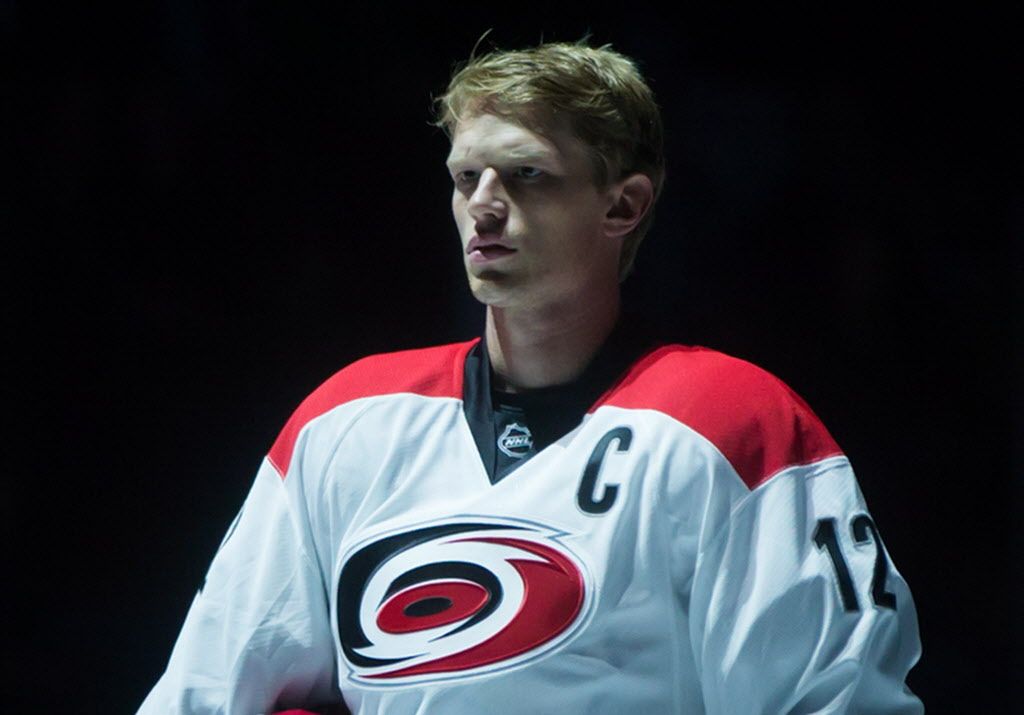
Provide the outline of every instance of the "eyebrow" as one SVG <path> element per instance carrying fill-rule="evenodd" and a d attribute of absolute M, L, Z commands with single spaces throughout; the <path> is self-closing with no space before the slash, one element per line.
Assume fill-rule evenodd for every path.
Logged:
<path fill-rule="evenodd" d="M 555 158 L 550 151 L 544 148 L 539 149 L 531 148 L 513 148 L 508 150 L 500 149 L 503 159 L 512 162 L 526 162 L 545 163 L 552 162 Z M 461 166 L 468 163 L 473 163 L 475 162 L 464 155 L 456 157 L 449 156 L 445 164 L 450 168 Z"/>
<path fill-rule="evenodd" d="M 514 149 L 508 152 L 507 157 L 515 161 L 544 161 L 552 159 L 551 152 L 546 150 L 526 149 Z"/>

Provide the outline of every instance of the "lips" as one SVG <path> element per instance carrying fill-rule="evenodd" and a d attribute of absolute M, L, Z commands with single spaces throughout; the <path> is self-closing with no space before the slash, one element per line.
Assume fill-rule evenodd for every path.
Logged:
<path fill-rule="evenodd" d="M 467 245 L 466 249 L 466 253 L 473 262 L 486 262 L 496 260 L 515 253 L 516 249 L 509 246 L 501 239 L 488 237 L 474 236 Z"/>
<path fill-rule="evenodd" d="M 501 246 L 496 245 L 492 246 L 481 247 L 469 255 L 479 255 L 488 260 L 491 260 L 515 253 L 516 250 Z"/>

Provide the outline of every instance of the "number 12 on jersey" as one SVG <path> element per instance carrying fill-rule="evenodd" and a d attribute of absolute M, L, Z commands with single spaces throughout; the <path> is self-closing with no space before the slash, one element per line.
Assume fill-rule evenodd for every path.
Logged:
<path fill-rule="evenodd" d="M 867 514 L 860 514 L 853 517 L 850 523 L 850 528 L 855 544 L 859 545 L 873 542 L 876 552 L 871 591 L 873 601 L 876 606 L 896 610 L 896 595 L 885 590 L 885 580 L 888 569 L 888 561 L 874 522 Z M 832 562 L 839 583 L 839 587 L 844 609 L 848 612 L 856 612 L 861 610 L 849 569 L 839 544 L 835 518 L 824 518 L 819 520 L 812 538 L 819 550 L 826 550 Z"/>

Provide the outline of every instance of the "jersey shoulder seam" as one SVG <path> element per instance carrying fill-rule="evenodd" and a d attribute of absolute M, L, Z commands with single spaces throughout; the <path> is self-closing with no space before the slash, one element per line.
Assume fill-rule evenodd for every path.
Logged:
<path fill-rule="evenodd" d="M 652 351 L 638 360 L 616 384 L 595 405 L 658 411 L 683 424 L 706 439 L 723 455 L 750 490 L 789 467 L 842 455 L 842 451 L 809 406 L 779 378 L 752 363 L 705 347 L 667 344 Z"/>
<path fill-rule="evenodd" d="M 359 399 L 385 395 L 407 393 L 430 397 L 462 398 L 464 364 L 467 353 L 480 339 L 468 341 L 424 348 L 371 355 L 355 361 L 333 374 L 303 400 L 282 429 L 268 453 L 268 460 L 283 478 L 287 474 L 298 435 L 307 424 L 337 407 Z"/>

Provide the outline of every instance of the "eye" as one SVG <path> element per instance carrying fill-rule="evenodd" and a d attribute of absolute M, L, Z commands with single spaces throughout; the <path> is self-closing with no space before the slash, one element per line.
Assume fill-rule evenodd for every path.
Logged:
<path fill-rule="evenodd" d="M 458 171 L 453 176 L 453 181 L 458 186 L 465 186 L 470 185 L 476 182 L 478 178 L 478 172 L 471 170 Z"/>
<path fill-rule="evenodd" d="M 543 171 L 535 167 L 527 166 L 519 167 L 515 172 L 517 177 L 527 179 L 533 179 L 538 178 L 543 175 Z"/>

